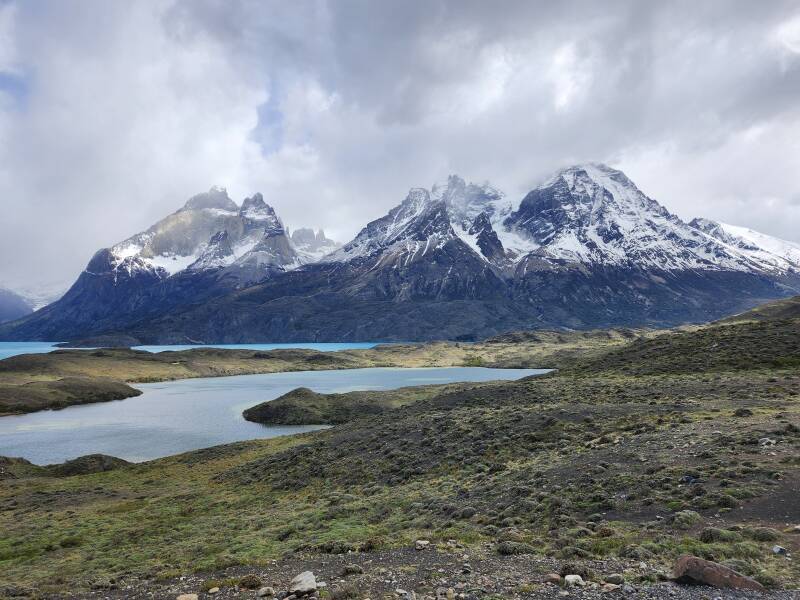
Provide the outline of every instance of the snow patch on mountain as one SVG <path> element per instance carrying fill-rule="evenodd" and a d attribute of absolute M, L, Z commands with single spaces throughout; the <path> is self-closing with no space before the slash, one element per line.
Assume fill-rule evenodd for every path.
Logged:
<path fill-rule="evenodd" d="M 761 233 L 748 228 L 702 218 L 696 218 L 690 222 L 691 225 L 711 238 L 727 246 L 731 252 L 738 254 L 744 259 L 756 264 L 764 271 L 780 273 L 800 272 L 800 243 L 788 241 Z"/>

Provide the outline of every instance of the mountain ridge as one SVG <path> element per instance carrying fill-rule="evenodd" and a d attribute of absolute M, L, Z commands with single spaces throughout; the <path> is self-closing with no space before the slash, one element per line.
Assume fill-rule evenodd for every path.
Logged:
<path fill-rule="evenodd" d="M 123 333 L 148 341 L 298 341 L 471 339 L 517 329 L 548 327 L 578 328 L 638 325 L 665 326 L 713 319 L 800 291 L 800 245 L 703 219 L 686 223 L 637 188 L 623 172 L 595 162 L 563 168 L 515 203 L 488 183 L 474 184 L 454 175 L 429 189 L 416 187 L 384 216 L 367 224 L 351 241 L 337 248 L 321 233 L 297 229 L 292 236 L 259 193 L 237 206 L 221 187 L 193 197 L 179 211 L 93 258 L 83 276 L 95 276 L 94 267 L 108 279 L 102 294 L 91 286 L 71 291 L 51 307 L 0 330 L 0 336 L 55 336 L 64 339 Z M 85 307 L 85 299 L 106 298 L 105 312 L 95 303 Z M 77 311 L 91 317 L 76 322 Z"/>

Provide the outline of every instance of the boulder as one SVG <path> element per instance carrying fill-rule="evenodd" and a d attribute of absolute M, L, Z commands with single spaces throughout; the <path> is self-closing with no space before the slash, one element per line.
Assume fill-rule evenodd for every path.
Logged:
<path fill-rule="evenodd" d="M 585 586 L 585 582 L 581 576 L 576 574 L 569 574 L 564 577 L 564 581 L 567 587 L 574 587 L 576 586 L 581 587 Z"/>
<path fill-rule="evenodd" d="M 188 594 L 182 594 L 177 596 L 176 600 L 198 600 L 198 594 L 190 593 Z"/>
<path fill-rule="evenodd" d="M 297 575 L 291 580 L 289 588 L 289 593 L 298 596 L 310 594 L 316 591 L 317 587 L 317 583 L 314 574 L 310 571 L 306 571 Z"/>
<path fill-rule="evenodd" d="M 764 591 L 764 587 L 756 581 L 720 564 L 689 555 L 683 555 L 677 560 L 673 570 L 673 577 L 677 583 L 689 585 L 705 585 L 718 588 L 746 589 L 760 591 Z"/>

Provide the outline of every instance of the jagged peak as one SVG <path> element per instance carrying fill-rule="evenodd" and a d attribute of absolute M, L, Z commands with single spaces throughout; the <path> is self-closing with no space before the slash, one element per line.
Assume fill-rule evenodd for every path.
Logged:
<path fill-rule="evenodd" d="M 316 230 L 312 228 L 304 227 L 293 230 L 290 236 L 293 242 L 297 244 L 333 243 L 333 241 L 327 238 L 323 229 Z"/>
<path fill-rule="evenodd" d="M 217 209 L 234 212 L 238 211 L 239 208 L 233 200 L 229 197 L 226 188 L 219 186 L 212 186 L 208 192 L 201 193 L 191 197 L 185 204 L 181 210 L 190 210 Z"/>
<path fill-rule="evenodd" d="M 455 174 L 450 174 L 445 182 L 436 182 L 431 188 L 430 192 L 431 198 L 435 200 L 453 198 L 464 195 L 487 195 L 499 198 L 505 196 L 502 192 L 493 186 L 487 181 L 481 183 L 469 182 L 459 175 Z"/>
<path fill-rule="evenodd" d="M 616 187 L 621 186 L 639 191 L 635 184 L 631 181 L 623 171 L 611 167 L 602 162 L 585 162 L 562 168 L 540 185 L 538 189 L 550 187 L 560 181 L 564 181 L 571 190 L 582 184 L 589 182 L 601 187 L 611 190 Z"/>
<path fill-rule="evenodd" d="M 265 202 L 261 193 L 255 193 L 252 197 L 245 198 L 239 211 L 240 215 L 251 220 L 260 221 L 266 220 L 279 222 L 279 220 L 273 207 Z"/>

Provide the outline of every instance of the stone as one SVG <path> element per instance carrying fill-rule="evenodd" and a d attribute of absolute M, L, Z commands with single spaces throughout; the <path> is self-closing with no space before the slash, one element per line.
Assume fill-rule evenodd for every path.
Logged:
<path fill-rule="evenodd" d="M 273 588 L 268 586 L 264 586 L 258 590 L 257 595 L 260 598 L 270 598 L 275 596 L 275 592 Z"/>
<path fill-rule="evenodd" d="M 779 555 L 783 555 L 787 554 L 787 549 L 779 545 L 775 545 L 774 547 L 773 545 L 772 551 L 773 553 Z"/>
<path fill-rule="evenodd" d="M 198 600 L 198 594 L 190 593 L 188 594 L 182 594 L 177 596 L 176 600 Z"/>
<path fill-rule="evenodd" d="M 747 589 L 758 591 L 764 591 L 764 587 L 756 581 L 720 564 L 689 555 L 683 555 L 677 560 L 673 570 L 674 580 L 678 583 L 686 585 L 706 585 L 718 588 Z"/>
<path fill-rule="evenodd" d="M 209 588 L 207 593 L 211 595 L 216 594 L 220 591 L 220 588 L 216 586 L 211 588 Z"/>
<path fill-rule="evenodd" d="M 617 585 L 622 585 L 624 582 L 624 577 L 620 574 L 616 573 L 612 573 L 604 577 L 604 582 Z"/>
<path fill-rule="evenodd" d="M 430 546 L 430 542 L 429 540 L 419 539 L 421 540 L 416 540 L 415 544 L 415 548 L 417 551 L 421 551 L 426 549 Z"/>
<path fill-rule="evenodd" d="M 569 587 L 577 587 L 575 586 L 581 587 L 585 586 L 585 582 L 581 576 L 576 574 L 569 574 L 564 577 L 565 584 Z"/>
<path fill-rule="evenodd" d="M 616 584 L 608 583 L 604 583 L 601 587 L 601 591 L 606 593 L 613 592 L 619 589 L 621 586 Z"/>
<path fill-rule="evenodd" d="M 314 574 L 310 571 L 304 571 L 293 578 L 290 583 L 289 592 L 297 596 L 303 596 L 313 593 L 317 588 L 317 583 Z"/>
<path fill-rule="evenodd" d="M 561 585 L 561 576 L 557 573 L 548 573 L 543 577 L 542 582 L 546 584 Z"/>

